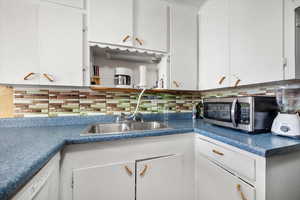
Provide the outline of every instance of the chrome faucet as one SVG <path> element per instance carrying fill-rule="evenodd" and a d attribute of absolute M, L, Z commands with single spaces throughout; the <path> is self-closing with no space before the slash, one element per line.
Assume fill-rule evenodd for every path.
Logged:
<path fill-rule="evenodd" d="M 192 119 L 196 119 L 197 117 L 197 105 L 199 104 L 194 104 L 192 110 Z"/>
<path fill-rule="evenodd" d="M 124 113 L 122 113 L 116 117 L 116 123 L 119 123 L 129 121 L 144 122 L 143 117 L 144 116 L 140 113 L 136 113 L 134 116 L 133 114 L 127 115 Z"/>

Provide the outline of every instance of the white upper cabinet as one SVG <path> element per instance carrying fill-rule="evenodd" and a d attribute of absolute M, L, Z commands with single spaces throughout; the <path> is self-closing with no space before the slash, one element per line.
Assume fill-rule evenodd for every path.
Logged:
<path fill-rule="evenodd" d="M 78 10 L 57 4 L 54 4 L 43 1 L 41 2 L 33 0 L 0 0 L 0 57 L 0 82 L 6 84 L 64 85 L 77 86 L 81 86 L 83 74 L 82 72 L 83 60 L 83 15 Z"/>
<path fill-rule="evenodd" d="M 31 0 L 0 0 L 0 72 L 0 83 L 9 84 L 39 84 L 39 77 L 35 74 L 31 73 L 37 73 L 39 67 L 38 54 L 38 4 Z"/>
<path fill-rule="evenodd" d="M 230 0 L 230 66 L 232 81 L 231 86 L 235 85 L 237 80 L 240 79 L 241 81 L 239 85 L 253 84 L 274 81 L 283 80 L 283 4 L 282 0 Z"/>
<path fill-rule="evenodd" d="M 133 46 L 139 48 L 167 52 L 168 28 L 168 7 L 166 1 L 156 0 L 149 1 L 147 0 L 90 0 L 88 3 L 88 9 L 89 15 L 88 20 L 89 28 L 88 41 L 93 42 L 107 43 L 112 45 Z"/>
<path fill-rule="evenodd" d="M 212 89 L 216 88 L 260 83 L 274 81 L 283 80 L 284 76 L 283 69 L 283 4 L 282 0 L 267 0 L 263 1 L 257 0 L 229 0 L 223 1 L 209 0 L 200 8 L 200 21 L 199 38 L 200 52 L 199 61 L 200 59 L 199 71 L 200 75 L 199 82 L 201 89 Z"/>
<path fill-rule="evenodd" d="M 84 5 L 85 0 L 40 0 L 42 1 L 56 3 L 62 5 L 76 8 L 83 9 L 84 9 L 85 6 Z"/>
<path fill-rule="evenodd" d="M 90 42 L 97 42 L 113 44 L 129 46 L 132 46 L 133 42 L 133 0 L 89 0 L 88 6 L 89 12 L 89 20 L 88 18 L 89 29 L 88 33 Z"/>
<path fill-rule="evenodd" d="M 72 9 L 54 4 L 41 4 L 39 11 L 39 39 L 41 83 L 43 85 L 59 85 L 80 86 L 84 83 L 82 82 L 83 70 L 83 14 Z"/>
<path fill-rule="evenodd" d="M 228 87 L 230 82 L 229 67 L 229 4 L 229 0 L 208 0 L 201 8 L 199 12 L 199 88 L 202 90 L 218 88 L 223 87 Z"/>
<path fill-rule="evenodd" d="M 198 9 L 194 7 L 181 5 L 176 4 L 171 6 L 171 46 L 170 50 L 171 54 L 170 63 L 170 83 L 171 89 L 182 90 L 197 90 L 197 67 L 197 37 L 197 30 L 198 24 L 197 26 Z"/>
<path fill-rule="evenodd" d="M 134 28 L 135 36 L 134 41 L 136 46 L 140 48 L 154 50 L 167 52 L 168 24 L 168 6 L 166 2 L 161 0 L 136 0 L 135 9 L 135 14 L 134 21 L 135 19 Z"/>

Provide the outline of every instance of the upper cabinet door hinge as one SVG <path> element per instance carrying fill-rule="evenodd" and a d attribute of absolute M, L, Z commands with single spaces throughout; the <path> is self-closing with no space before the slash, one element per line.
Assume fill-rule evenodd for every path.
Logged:
<path fill-rule="evenodd" d="M 288 63 L 288 61 L 286 57 L 283 57 L 282 61 L 283 65 L 283 68 L 286 68 Z"/>
<path fill-rule="evenodd" d="M 88 27 L 86 26 L 83 27 L 83 32 L 87 32 L 88 31 Z"/>

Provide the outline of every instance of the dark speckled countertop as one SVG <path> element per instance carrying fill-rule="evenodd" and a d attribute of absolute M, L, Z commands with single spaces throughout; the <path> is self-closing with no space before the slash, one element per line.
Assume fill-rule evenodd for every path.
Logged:
<path fill-rule="evenodd" d="M 81 137 L 80 134 L 89 124 L 97 121 L 106 122 L 112 121 L 113 118 L 96 117 L 87 119 L 72 117 L 74 118 L 67 118 L 48 120 L 37 119 L 15 120 L 8 120 L 0 121 L 0 199 L 4 200 L 8 199 L 20 189 L 24 184 L 30 180 L 35 173 L 39 170 L 58 152 L 65 146 L 63 145 L 116 140 L 140 137 L 180 134 L 192 132 L 206 136 L 263 157 L 268 157 L 297 150 L 300 150 L 300 140 L 290 139 L 272 135 L 270 133 L 253 135 L 242 132 L 215 126 L 205 123 L 201 120 L 193 121 L 189 118 L 185 117 L 170 117 L 167 122 L 172 129 L 159 131 L 147 131 L 137 134 L 122 134 L 99 136 Z M 166 120 L 162 117 L 152 118 L 147 120 Z M 35 127 L 27 127 L 32 125 L 35 124 Z"/>

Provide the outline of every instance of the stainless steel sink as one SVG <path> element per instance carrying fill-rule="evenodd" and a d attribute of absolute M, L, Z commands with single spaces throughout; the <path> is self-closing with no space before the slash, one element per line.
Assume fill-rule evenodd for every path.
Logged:
<path fill-rule="evenodd" d="M 144 131 L 157 130 L 170 129 L 166 124 L 159 122 L 156 121 L 152 122 L 133 122 L 129 121 L 131 122 L 114 123 L 108 124 L 95 124 L 88 127 L 81 135 L 81 136 L 100 135 L 120 134 L 124 133 L 133 132 Z"/>

